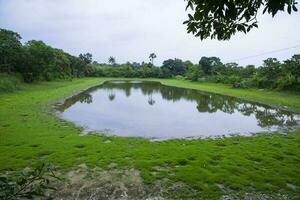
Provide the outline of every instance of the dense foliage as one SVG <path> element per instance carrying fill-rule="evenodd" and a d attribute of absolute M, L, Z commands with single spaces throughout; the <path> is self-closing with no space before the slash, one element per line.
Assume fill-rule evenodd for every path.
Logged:
<path fill-rule="evenodd" d="M 88 53 L 79 55 L 79 57 L 73 56 L 59 49 L 57 49 L 45 44 L 44 42 L 35 40 L 29 41 L 24 45 L 20 42 L 21 36 L 17 33 L 4 29 L 0 29 L 0 72 L 11 73 L 20 73 L 26 82 L 31 82 L 41 80 L 45 80 L 49 81 L 55 79 L 69 79 L 73 77 L 84 77 L 88 71 L 88 64 L 90 64 L 92 59 L 92 55 Z"/>
<path fill-rule="evenodd" d="M 251 65 L 244 67 L 239 66 L 235 63 L 231 63 L 223 64 L 219 58 L 213 57 L 208 58 L 203 56 L 200 61 L 198 66 L 194 66 L 188 69 L 186 74 L 188 79 L 195 81 L 208 81 L 220 83 L 231 84 L 235 87 L 240 88 L 247 88 L 249 87 L 264 88 L 282 90 L 287 90 L 300 91 L 300 55 L 294 55 L 292 58 L 287 60 L 282 63 L 274 58 L 270 58 L 264 61 L 263 66 L 256 68 L 255 66 Z"/>
<path fill-rule="evenodd" d="M 60 179 L 54 174 L 55 167 L 51 164 L 42 164 L 34 168 L 27 168 L 22 171 L 14 173 L 10 173 L 0 174 L 0 199 L 6 200 L 23 199 L 49 199 L 51 198 L 46 196 L 46 191 L 51 190 L 57 190 L 50 186 L 50 182 L 56 179 Z"/>
<path fill-rule="evenodd" d="M 23 45 L 20 41 L 21 37 L 19 34 L 8 30 L 0 29 L 0 50 L 1 54 L 0 61 L 0 72 L 8 74 L 13 74 L 20 73 L 25 82 L 30 82 L 42 80 L 49 81 L 57 79 L 71 79 L 75 77 L 118 77 L 159 78 L 171 78 L 173 77 L 195 81 L 206 82 L 212 82 L 230 84 L 237 88 L 244 88 L 251 87 L 284 90 L 300 91 L 300 55 L 294 55 L 291 59 L 281 62 L 274 58 L 270 58 L 264 61 L 263 67 L 256 67 L 252 65 L 244 67 L 239 66 L 237 63 L 229 63 L 223 64 L 219 57 L 202 57 L 197 65 L 189 61 L 183 61 L 177 58 L 165 60 L 160 68 L 153 65 L 153 61 L 157 56 L 153 53 L 149 54 L 150 62 L 134 63 L 117 64 L 115 57 L 111 56 L 108 60 L 109 64 L 100 64 L 92 60 L 92 54 L 88 53 L 79 55 L 78 57 L 70 55 L 62 50 L 54 48 L 41 41 L 29 41 Z M 8 86 L 6 90 L 16 87 L 17 79 L 8 79 L 6 75 L 2 75 L 1 82 L 2 88 Z"/>
<path fill-rule="evenodd" d="M 290 15 L 292 11 L 297 11 L 296 5 L 297 5 L 296 0 L 222 0 L 224 1 L 216 0 L 187 0 L 187 10 L 189 7 L 192 11 L 192 13 L 188 15 L 188 19 L 183 23 L 187 25 L 187 29 L 188 33 L 192 33 L 196 36 L 202 39 L 211 38 L 211 39 L 226 40 L 230 39 L 236 32 L 242 32 L 246 33 L 250 31 L 253 27 L 258 27 L 257 15 L 263 7 L 263 13 L 268 12 L 266 13 L 272 14 L 273 18 L 279 11 L 285 11 L 285 8 Z"/>

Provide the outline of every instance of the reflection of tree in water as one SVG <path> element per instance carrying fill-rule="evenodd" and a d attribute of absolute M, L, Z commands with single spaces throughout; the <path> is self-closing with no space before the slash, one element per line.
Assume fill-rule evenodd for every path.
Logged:
<path fill-rule="evenodd" d="M 161 94 L 162 98 L 166 100 L 175 102 L 183 99 L 187 101 L 196 102 L 198 111 L 204 113 L 214 113 L 218 111 L 221 111 L 225 113 L 231 114 L 235 112 L 239 112 L 246 116 L 254 115 L 258 121 L 259 126 L 263 127 L 280 126 L 293 126 L 298 125 L 296 121 L 293 114 L 287 111 L 276 109 L 270 107 L 243 101 L 243 100 L 236 98 L 213 94 L 210 94 L 194 90 L 188 89 L 184 89 L 173 87 L 168 87 L 156 82 L 150 82 L 132 83 L 128 81 L 121 84 L 115 84 L 108 81 L 99 88 L 106 89 L 110 91 L 108 96 L 109 100 L 113 101 L 116 97 L 113 91 L 124 91 L 126 96 L 131 96 L 131 89 L 139 90 L 146 96 L 148 96 L 148 104 L 151 105 L 155 104 L 155 101 L 152 97 L 153 94 Z M 81 94 L 81 97 L 77 97 L 77 100 L 72 100 L 74 103 L 84 97 L 84 102 L 88 103 L 92 101 L 91 96 L 89 97 Z"/>
<path fill-rule="evenodd" d="M 127 90 L 125 90 L 125 93 L 126 97 L 130 97 L 131 93 L 131 89 L 130 88 Z"/>
<path fill-rule="evenodd" d="M 214 95 L 200 95 L 198 94 L 195 101 L 197 102 L 198 106 L 197 105 L 197 110 L 200 112 L 204 112 L 213 113 L 218 111 L 219 110 L 226 113 L 231 114 L 235 112 L 236 106 L 237 102 L 229 98 L 224 98 L 220 96 Z"/>
<path fill-rule="evenodd" d="M 151 93 L 148 99 L 148 104 L 152 106 L 153 105 L 155 104 L 155 100 L 153 98 Z"/>
<path fill-rule="evenodd" d="M 85 103 L 89 104 L 92 103 L 93 99 L 89 92 L 88 91 L 84 91 L 86 92 L 83 92 L 79 94 L 65 100 L 63 104 L 57 107 L 57 109 L 61 112 L 62 112 L 68 108 L 70 107 L 77 102 Z"/>
<path fill-rule="evenodd" d="M 232 97 L 228 97 L 220 95 L 210 94 L 205 93 L 194 90 L 188 89 L 184 89 L 173 87 L 165 86 L 159 83 L 153 82 L 143 82 L 136 84 L 130 82 L 126 82 L 123 84 L 113 84 L 103 85 L 104 87 L 115 88 L 125 91 L 128 91 L 132 88 L 136 89 L 140 89 L 143 94 L 149 96 L 148 103 L 153 106 L 153 100 L 151 95 L 155 93 L 160 93 L 163 99 L 175 102 L 183 99 L 188 101 L 197 102 L 197 111 L 205 113 L 214 113 L 218 111 L 221 111 L 225 113 L 231 114 L 235 112 L 239 112 L 246 116 L 254 115 L 258 121 L 259 126 L 263 127 L 280 126 L 295 126 L 297 123 L 294 118 L 294 114 L 286 111 L 271 108 L 267 106 L 261 106 L 261 105 L 243 101 L 239 99 Z"/>
<path fill-rule="evenodd" d="M 109 90 L 108 95 L 109 100 L 112 101 L 115 99 L 116 95 L 113 90 Z"/>
<path fill-rule="evenodd" d="M 259 120 L 259 125 L 262 127 L 268 127 L 276 125 L 277 126 L 285 126 L 283 125 L 289 126 L 293 126 L 297 125 L 297 123 L 294 117 L 294 115 L 286 111 L 280 110 L 279 109 L 265 108 L 264 110 L 258 109 L 256 107 L 255 114 L 256 118 L 260 119 Z"/>
<path fill-rule="evenodd" d="M 82 93 L 82 95 L 79 101 L 82 103 L 87 103 L 88 104 L 92 103 L 93 100 L 91 95 L 88 93 Z"/>
<path fill-rule="evenodd" d="M 256 106 L 258 106 L 253 104 L 247 103 L 241 103 L 243 104 L 239 104 L 238 110 L 244 115 L 246 116 L 250 116 L 253 112 L 255 109 Z"/>

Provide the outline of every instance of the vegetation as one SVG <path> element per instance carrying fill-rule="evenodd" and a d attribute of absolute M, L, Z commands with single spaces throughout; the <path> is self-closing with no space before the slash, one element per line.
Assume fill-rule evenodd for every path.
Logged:
<path fill-rule="evenodd" d="M 11 92 L 19 88 L 21 82 L 21 78 L 18 78 L 18 75 L 11 75 L 4 73 L 0 73 L 0 92 Z"/>
<path fill-rule="evenodd" d="M 50 164 L 41 164 L 33 169 L 31 168 L 24 169 L 24 170 L 17 173 L 11 174 L 13 173 L 5 174 L 0 174 L 0 198 L 4 200 L 25 199 L 34 199 L 38 197 L 43 197 L 49 199 L 51 198 L 45 194 L 47 190 L 57 190 L 49 185 L 49 184 L 52 179 L 59 179 L 54 173 L 55 167 Z"/>
<path fill-rule="evenodd" d="M 152 64 L 153 66 L 154 59 L 157 57 L 155 53 L 151 53 L 149 56 L 150 61 Z"/>
<path fill-rule="evenodd" d="M 219 58 L 215 57 L 202 57 L 199 62 L 199 64 L 194 64 L 189 61 L 183 61 L 179 59 L 169 59 L 163 62 L 163 64 L 161 68 L 156 67 L 151 64 L 144 63 L 140 64 L 136 63 L 129 63 L 113 66 L 115 67 L 109 67 L 104 64 L 95 64 L 91 65 L 91 69 L 90 76 L 103 77 L 122 77 L 157 78 L 184 77 L 189 80 L 201 82 L 208 82 L 228 84 L 232 85 L 235 88 L 249 88 L 270 89 L 286 91 L 300 91 L 300 55 L 294 55 L 292 58 L 287 60 L 282 63 L 274 58 L 270 58 L 264 61 L 264 65 L 257 68 L 253 65 L 249 65 L 245 67 L 242 67 L 235 63 L 231 63 L 223 64 Z"/>
<path fill-rule="evenodd" d="M 270 58 L 264 61 L 263 67 L 256 67 L 252 65 L 242 67 L 235 63 L 222 63 L 219 57 L 201 57 L 199 64 L 194 64 L 189 61 L 183 61 L 177 58 L 165 60 L 160 68 L 153 65 L 153 61 L 157 56 L 153 53 L 149 55 L 150 63 L 144 63 L 128 62 L 124 64 L 117 64 L 115 58 L 111 56 L 108 61 L 111 65 L 105 64 L 100 64 L 92 60 L 91 53 L 81 54 L 77 57 L 68 54 L 61 50 L 53 48 L 40 41 L 29 41 L 23 46 L 20 41 L 21 38 L 19 34 L 8 30 L 0 29 L 0 41 L 4 44 L 0 46 L 1 57 L 0 60 L 0 71 L 9 74 L 17 73 L 21 75 L 25 82 L 43 81 L 41 80 L 50 81 L 60 79 L 68 80 L 78 77 L 127 77 L 150 78 L 168 78 L 172 77 L 183 78 L 194 81 L 230 84 L 236 88 L 252 88 L 300 91 L 300 55 L 296 55 L 282 63 L 275 58 Z M 1 83 L 0 88 L 6 88 L 6 85 L 10 83 L 6 80 Z"/>
<path fill-rule="evenodd" d="M 199 69 L 192 68 L 195 72 L 189 71 L 189 75 L 187 78 L 191 80 L 198 80 L 202 82 L 208 81 L 209 82 L 221 83 L 230 84 L 234 87 L 239 88 L 263 88 L 281 90 L 300 91 L 300 55 L 294 55 L 292 58 L 287 60 L 282 63 L 274 58 L 270 58 L 264 61 L 263 66 L 257 68 L 253 65 L 249 65 L 245 67 L 238 66 L 236 63 L 232 63 L 222 64 L 219 58 L 213 57 L 202 57 L 199 63 Z"/>
<path fill-rule="evenodd" d="M 211 39 L 226 40 L 230 39 L 236 32 L 242 32 L 247 33 L 255 27 L 258 27 L 257 13 L 263 8 L 263 15 L 266 11 L 274 17 L 279 11 L 285 11 L 285 8 L 290 15 L 293 11 L 297 11 L 297 0 L 242 0 L 238 1 L 230 0 L 225 0 L 221 1 L 215 0 L 187 0 L 187 5 L 186 9 L 190 9 L 193 11 L 192 14 L 188 14 L 188 19 L 183 23 L 187 25 L 187 29 L 188 33 L 193 33 L 196 37 L 200 37 L 202 40 L 210 37 Z"/>
<path fill-rule="evenodd" d="M 1 54 L 0 61 L 0 72 L 11 73 L 20 73 L 22 76 L 25 82 L 43 81 L 49 81 L 57 79 L 69 79 L 77 77 L 82 77 L 88 75 L 89 69 L 87 65 L 91 63 L 92 55 L 88 53 L 79 55 L 79 57 L 72 56 L 59 49 L 55 49 L 41 41 L 32 40 L 23 45 L 20 43 L 21 36 L 17 33 L 4 29 L 0 29 L 0 40 L 1 44 L 0 49 Z"/>
<path fill-rule="evenodd" d="M 116 59 L 115 58 L 111 56 L 110 58 L 109 56 L 108 63 L 109 63 L 114 66 L 116 63 Z"/>
<path fill-rule="evenodd" d="M 164 61 L 161 67 L 153 66 L 153 60 L 156 56 L 153 52 L 150 56 L 150 62 L 117 64 L 114 57 L 109 58 L 110 65 L 94 62 L 90 53 L 81 54 L 77 57 L 50 46 L 41 41 L 30 40 L 24 44 L 20 43 L 21 36 L 17 33 L 8 30 L 0 29 L 0 36 L 0 93 L 0 172 L 20 169 L 33 163 L 53 163 L 62 167 L 66 172 L 72 167 L 85 163 L 91 168 L 98 166 L 110 170 L 113 166 L 123 169 L 133 168 L 139 170 L 145 182 L 151 184 L 161 179 L 165 179 L 172 183 L 183 183 L 187 186 L 169 194 L 172 198 L 218 198 L 225 195 L 235 198 L 242 198 L 248 193 L 256 193 L 280 199 L 284 197 L 299 197 L 299 146 L 300 136 L 299 131 L 287 134 L 265 134 L 252 137 L 237 137 L 221 139 L 187 140 L 173 140 L 154 142 L 145 139 L 98 136 L 92 135 L 84 137 L 79 136 L 81 129 L 54 116 L 52 107 L 54 103 L 81 90 L 101 83 L 110 77 L 139 78 L 148 78 L 147 80 L 159 81 L 165 84 L 179 87 L 196 89 L 245 98 L 246 99 L 300 112 L 299 92 L 300 88 L 300 55 L 295 55 L 282 63 L 274 58 L 266 59 L 263 66 L 257 67 L 251 65 L 242 67 L 235 63 L 223 63 L 218 57 L 202 57 L 197 64 L 179 59 L 169 59 Z M 2 197 L 7 194 L 11 195 L 20 188 L 22 183 L 9 179 L 1 179 L 3 191 L 11 191 L 2 193 Z M 11 190 L 6 186 L 8 181 L 13 183 Z M 41 187 L 47 179 L 41 179 Z"/>
<path fill-rule="evenodd" d="M 65 171 L 69 171 L 71 167 L 86 163 L 90 169 L 99 166 L 104 169 L 111 170 L 115 168 L 124 169 L 134 168 L 140 171 L 144 181 L 149 184 L 165 178 L 171 183 L 183 183 L 187 187 L 180 187 L 174 192 L 168 193 L 173 199 L 192 198 L 217 199 L 224 195 L 233 198 L 244 198 L 246 193 L 262 195 L 279 199 L 286 197 L 291 198 L 300 196 L 298 188 L 300 179 L 299 162 L 299 144 L 300 136 L 299 132 L 285 134 L 264 134 L 251 137 L 236 137 L 223 139 L 185 140 L 172 140 L 157 142 L 152 142 L 148 140 L 135 138 L 110 137 L 90 135 L 85 137 L 79 136 L 80 129 L 69 123 L 60 120 L 52 114 L 52 105 L 60 99 L 88 87 L 99 84 L 107 78 L 86 78 L 70 81 L 58 81 L 27 84 L 23 84 L 21 89 L 14 93 L 0 94 L 0 158 L 0 171 L 6 171 L 12 169 L 16 170 L 38 162 L 53 163 L 61 167 Z M 245 95 L 249 90 L 242 89 L 238 90 L 222 85 L 192 82 L 188 81 L 164 79 L 160 80 L 165 84 L 188 88 L 208 90 L 241 96 Z M 289 103 L 299 110 L 299 96 L 278 92 L 266 93 L 262 91 L 250 90 L 248 99 L 269 102 L 274 105 Z"/>

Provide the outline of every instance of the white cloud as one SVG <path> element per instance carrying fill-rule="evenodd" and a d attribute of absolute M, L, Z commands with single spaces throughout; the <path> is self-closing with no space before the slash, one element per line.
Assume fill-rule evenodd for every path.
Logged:
<path fill-rule="evenodd" d="M 260 27 L 246 35 L 238 34 L 229 41 L 201 40 L 191 35 L 186 33 L 186 27 L 181 23 L 186 19 L 185 4 L 184 0 L 112 0 L 108 1 L 98 0 L 0 0 L 0 27 L 9 29 L 19 32 L 23 37 L 25 41 L 32 39 L 40 39 L 51 45 L 76 55 L 83 52 L 91 52 L 99 62 L 106 62 L 108 57 L 112 55 L 116 57 L 118 62 L 135 61 L 147 61 L 150 53 L 155 51 L 158 56 L 155 63 L 160 64 L 163 60 L 176 57 L 197 62 L 203 56 L 219 56 L 225 63 L 240 58 L 300 44 L 299 34 L 300 30 L 300 14 L 296 13 L 292 15 L 280 14 L 273 19 L 269 16 L 259 16 Z M 300 48 L 240 61 L 239 64 L 261 64 L 262 60 L 268 57 L 277 57 L 281 59 L 289 58 L 294 54 L 300 52 Z"/>

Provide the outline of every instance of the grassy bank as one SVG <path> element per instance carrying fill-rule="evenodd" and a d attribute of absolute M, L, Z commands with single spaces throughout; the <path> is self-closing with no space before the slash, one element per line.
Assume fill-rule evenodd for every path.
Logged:
<path fill-rule="evenodd" d="M 116 168 L 121 169 L 134 168 L 140 171 L 145 183 L 152 183 L 158 180 L 166 179 L 171 183 L 183 183 L 187 186 L 177 190 L 171 194 L 181 198 L 190 197 L 217 198 L 226 194 L 243 196 L 246 192 L 266 194 L 270 196 L 287 195 L 292 197 L 299 196 L 300 178 L 300 132 L 290 133 L 286 135 L 274 134 L 268 134 L 251 137 L 237 137 L 213 140 L 209 139 L 203 140 L 177 140 L 157 142 L 151 142 L 147 140 L 132 138 L 89 136 L 79 136 L 80 129 L 69 123 L 62 121 L 53 115 L 51 105 L 61 99 L 90 86 L 99 84 L 105 79 L 80 79 L 69 82 L 45 82 L 37 84 L 23 85 L 21 89 L 13 93 L 0 94 L 0 171 L 19 169 L 38 162 L 50 162 L 60 166 L 63 170 L 67 171 L 72 167 L 85 163 L 91 168 L 97 166 L 106 169 Z M 199 84 L 186 81 L 174 80 L 161 80 L 162 83 L 179 87 L 191 88 L 242 97 L 276 106 L 288 106 L 292 109 L 299 111 L 300 107 L 299 95 L 287 93 L 271 92 L 252 90 L 237 90 L 223 85 L 207 84 Z"/>

